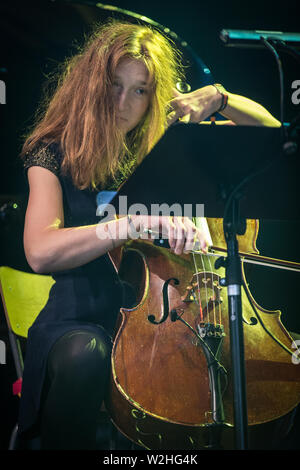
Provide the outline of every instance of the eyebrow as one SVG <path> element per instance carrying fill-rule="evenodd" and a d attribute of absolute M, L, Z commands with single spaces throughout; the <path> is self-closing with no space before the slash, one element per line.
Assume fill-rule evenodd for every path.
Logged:
<path fill-rule="evenodd" d="M 135 84 L 136 85 L 144 85 L 144 86 L 148 85 L 148 83 L 142 80 L 137 80 Z M 122 77 L 121 77 L 117 75 L 115 75 L 114 79 L 121 80 L 122 80 Z"/>

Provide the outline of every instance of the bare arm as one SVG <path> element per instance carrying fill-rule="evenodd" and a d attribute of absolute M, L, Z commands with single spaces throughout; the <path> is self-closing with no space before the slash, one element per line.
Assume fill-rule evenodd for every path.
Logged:
<path fill-rule="evenodd" d="M 174 94 L 175 97 L 171 104 L 174 110 L 169 121 L 169 125 L 179 119 L 183 119 L 184 122 L 191 122 L 200 123 L 218 111 L 220 107 L 222 99 L 221 95 L 213 85 L 209 85 L 189 93 L 182 94 L 175 91 Z M 226 108 L 220 113 L 228 119 L 227 124 L 259 126 L 280 127 L 280 122 L 274 117 L 260 104 L 243 96 L 228 92 L 228 102 Z"/>
<path fill-rule="evenodd" d="M 58 178 L 48 170 L 39 166 L 34 166 L 28 169 L 28 177 L 30 190 L 24 230 L 24 249 L 29 264 L 35 272 L 46 273 L 70 269 L 80 266 L 92 261 L 125 242 L 133 236 L 133 228 L 126 217 L 93 225 L 68 228 L 64 227 L 63 199 L 61 186 Z M 207 246 L 204 234 L 189 221 L 183 218 L 153 217 L 134 215 L 131 220 L 137 233 L 142 233 L 144 227 L 150 227 L 155 231 L 163 231 L 168 237 L 171 250 L 178 254 L 192 249 L 196 239 L 200 242 L 200 246 L 205 250 Z"/>
<path fill-rule="evenodd" d="M 97 233 L 98 224 L 88 226 L 69 228 L 64 228 L 64 217 L 63 210 L 62 189 L 58 178 L 46 169 L 34 166 L 28 170 L 28 176 L 30 191 L 28 205 L 25 219 L 24 236 L 24 249 L 29 264 L 33 270 L 40 273 L 64 270 L 74 268 L 87 263 L 95 259 L 128 239 L 127 218 L 110 223 L 117 224 L 120 235 L 119 240 L 112 240 L 108 233 L 103 233 L 103 237 L 99 237 L 99 232 Z"/>
<path fill-rule="evenodd" d="M 227 118 L 231 120 L 235 123 L 239 125 L 261 126 L 272 127 L 279 127 L 281 126 L 280 122 L 269 113 L 263 106 L 258 103 L 243 96 L 231 93 L 228 93 L 228 103 L 225 109 L 220 114 Z"/>

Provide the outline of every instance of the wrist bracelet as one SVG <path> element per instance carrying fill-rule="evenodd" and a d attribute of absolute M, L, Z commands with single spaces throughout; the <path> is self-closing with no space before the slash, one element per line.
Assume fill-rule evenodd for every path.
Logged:
<path fill-rule="evenodd" d="M 220 84 L 216 83 L 217 84 L 213 84 L 213 85 L 222 96 L 222 100 L 220 108 L 215 112 L 218 112 L 222 111 L 226 108 L 228 101 L 228 94 L 224 87 Z"/>

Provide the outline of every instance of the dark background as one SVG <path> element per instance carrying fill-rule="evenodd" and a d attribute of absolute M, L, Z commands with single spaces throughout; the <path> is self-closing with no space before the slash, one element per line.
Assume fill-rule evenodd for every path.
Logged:
<path fill-rule="evenodd" d="M 0 264 L 30 271 L 25 259 L 22 244 L 22 230 L 27 194 L 27 189 L 19 157 L 24 135 L 33 121 L 34 114 L 43 95 L 43 86 L 48 76 L 65 57 L 75 52 L 76 43 L 82 43 L 84 33 L 89 33 L 91 24 L 113 15 L 93 6 L 93 2 L 26 1 L 20 2 L 4 2 L 0 3 L 0 79 L 6 83 L 6 105 L 0 105 L 0 147 L 1 151 L 0 172 Z M 296 2 L 288 1 L 278 3 L 254 0 L 247 2 L 230 0 L 225 2 L 217 0 L 211 1 L 121 1 L 110 0 L 109 4 L 144 15 L 174 31 L 191 46 L 210 70 L 214 81 L 222 83 L 229 91 L 246 96 L 264 105 L 275 117 L 279 118 L 279 81 L 277 67 L 273 56 L 267 50 L 226 48 L 218 38 L 222 28 L 241 29 L 252 29 L 299 32 L 299 16 L 296 10 Z M 300 333 L 300 318 L 297 294 L 299 274 L 267 268 L 251 266 L 246 268 L 247 278 L 254 297 L 260 305 L 270 310 L 279 309 L 282 313 L 282 320 L 287 329 Z M 261 220 L 257 245 L 261 253 L 271 257 L 299 261 L 299 221 Z M 0 365 L 1 388 L 0 393 L 0 448 L 7 448 L 8 437 L 17 416 L 18 399 L 12 396 L 11 386 L 16 377 L 8 342 L 4 316 L 1 309 L 0 314 L 0 338 L 7 343 L 7 365 Z M 285 122 L 289 122 L 300 110 L 300 106 L 291 103 L 291 83 L 300 78 L 299 66 L 290 56 L 282 56 L 285 75 Z M 18 208 L 14 210 L 10 205 L 16 201 Z M 295 187 L 295 199 L 299 190 Z"/>

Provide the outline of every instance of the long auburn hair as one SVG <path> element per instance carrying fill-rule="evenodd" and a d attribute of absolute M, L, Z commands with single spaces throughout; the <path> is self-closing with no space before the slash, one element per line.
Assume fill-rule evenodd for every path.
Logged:
<path fill-rule="evenodd" d="M 64 156 L 62 167 L 62 172 L 70 172 L 74 185 L 80 189 L 96 187 L 114 179 L 120 172 L 126 178 L 134 165 L 139 163 L 161 137 L 166 128 L 169 105 L 175 85 L 184 75 L 179 52 L 175 46 L 159 32 L 147 26 L 109 19 L 107 23 L 97 26 L 78 53 L 65 61 L 52 97 L 46 97 L 42 105 L 42 114 L 36 121 L 22 148 L 21 157 L 30 152 L 39 142 L 44 142 L 48 145 L 54 142 L 59 143 Z M 126 57 L 137 59 L 144 63 L 149 72 L 153 87 L 148 110 L 139 124 L 125 136 L 117 128 L 112 96 L 112 83 L 115 71 L 121 59 Z"/>

